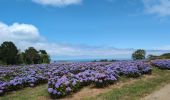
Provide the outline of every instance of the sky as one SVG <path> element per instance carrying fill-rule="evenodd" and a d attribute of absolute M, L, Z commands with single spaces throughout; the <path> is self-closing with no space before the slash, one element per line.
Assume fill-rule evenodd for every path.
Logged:
<path fill-rule="evenodd" d="M 13 41 L 22 52 L 29 47 L 34 47 L 39 50 L 44 49 L 48 52 L 53 60 L 80 59 L 85 59 L 122 58 L 131 58 L 131 54 L 137 49 L 145 49 L 147 52 L 147 54 L 154 54 L 158 55 L 163 53 L 170 52 L 170 0 L 0 0 L 0 43 L 7 41 Z"/>

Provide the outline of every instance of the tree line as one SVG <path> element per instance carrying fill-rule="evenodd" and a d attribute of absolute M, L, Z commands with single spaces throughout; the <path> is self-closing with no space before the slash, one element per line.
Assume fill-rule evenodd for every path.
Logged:
<path fill-rule="evenodd" d="M 139 49 L 135 51 L 132 55 L 132 59 L 135 60 L 140 60 L 145 59 L 149 60 L 162 59 L 170 59 L 170 53 L 165 53 L 161 55 L 157 56 L 159 55 L 148 55 L 146 58 L 146 51 L 142 49 Z"/>
<path fill-rule="evenodd" d="M 170 53 L 166 53 L 158 56 L 156 55 L 148 55 L 148 59 L 150 60 L 161 59 L 170 59 Z"/>
<path fill-rule="evenodd" d="M 46 51 L 44 50 L 39 50 L 39 51 L 34 48 L 35 47 L 30 47 L 23 52 L 22 52 L 18 49 L 17 48 L 13 42 L 9 41 L 7 41 L 3 42 L 0 46 L 0 64 L 10 65 L 19 64 L 35 64 L 50 63 L 50 57 Z"/>
<path fill-rule="evenodd" d="M 17 48 L 14 43 L 9 41 L 7 41 L 3 42 L 0 46 L 0 64 L 10 65 L 19 64 L 35 64 L 50 63 L 50 57 L 46 51 L 44 50 L 39 50 L 39 51 L 34 48 L 35 47 L 30 47 L 23 52 L 22 52 L 19 50 Z M 135 60 L 139 60 L 146 59 L 146 51 L 142 49 L 140 49 L 136 50 L 133 54 L 132 52 L 132 59 Z M 170 59 L 170 53 L 165 53 L 165 54 L 158 56 L 153 55 L 149 55 L 147 58 L 148 60 L 161 59 Z M 106 61 L 108 60 L 104 60 L 102 61 Z"/>

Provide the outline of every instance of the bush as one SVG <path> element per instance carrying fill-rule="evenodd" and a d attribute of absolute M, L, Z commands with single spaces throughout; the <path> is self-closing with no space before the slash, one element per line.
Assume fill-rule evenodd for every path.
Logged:
<path fill-rule="evenodd" d="M 145 59 L 146 51 L 141 49 L 139 49 L 135 51 L 132 55 L 132 59 L 135 60 L 141 60 Z"/>

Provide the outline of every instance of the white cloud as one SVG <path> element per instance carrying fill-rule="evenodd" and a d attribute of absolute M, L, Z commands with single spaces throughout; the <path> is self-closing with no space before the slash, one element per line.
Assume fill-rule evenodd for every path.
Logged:
<path fill-rule="evenodd" d="M 39 4 L 52 6 L 57 7 L 61 7 L 71 5 L 79 4 L 83 1 L 81 0 L 31 0 L 34 2 Z"/>
<path fill-rule="evenodd" d="M 0 44 L 5 41 L 10 41 L 14 42 L 17 46 L 17 47 L 23 51 L 27 48 L 30 47 L 34 47 L 39 50 L 41 49 L 45 49 L 53 58 L 58 57 L 63 57 L 61 58 L 68 57 L 76 59 L 83 58 L 81 59 L 88 58 L 128 58 L 132 55 L 130 54 L 136 50 L 134 49 L 119 49 L 110 47 L 100 46 L 99 47 L 83 45 L 75 45 L 65 44 L 51 43 L 39 33 L 39 30 L 34 25 L 26 24 L 15 23 L 11 25 L 8 25 L 2 22 L 0 22 Z M 163 53 L 168 51 L 154 50 L 150 50 L 149 53 L 154 54 L 158 54 Z"/>
<path fill-rule="evenodd" d="M 145 12 L 151 14 L 155 14 L 162 17 L 169 16 L 170 16 L 170 0 L 143 0 L 144 5 L 145 9 Z"/>
<path fill-rule="evenodd" d="M 164 45 L 166 46 L 156 47 L 155 46 L 155 50 L 159 50 L 157 49 L 161 48 L 161 50 L 170 50 L 170 45 Z"/>
<path fill-rule="evenodd" d="M 35 26 L 28 24 L 23 24 L 15 23 L 11 25 L 8 26 L 7 24 L 0 22 L 0 42 L 7 40 L 11 40 L 12 39 L 14 41 L 25 41 L 29 42 L 40 41 L 44 40 L 44 38 L 40 36 L 39 31 Z"/>
<path fill-rule="evenodd" d="M 66 44 L 50 43 L 42 36 L 40 34 L 38 28 L 37 29 L 34 25 L 26 24 L 15 23 L 11 25 L 8 25 L 2 22 L 0 22 L 0 43 L 4 42 L 5 41 L 10 41 L 14 42 L 17 46 L 17 47 L 23 51 L 27 48 L 32 46 L 36 48 L 37 49 L 45 49 L 50 55 L 54 57 L 57 56 L 64 56 L 84 58 L 84 57 L 95 58 L 100 57 L 98 58 L 107 57 L 112 57 L 115 55 L 127 55 L 131 53 L 132 51 L 133 50 L 124 49 L 120 49 L 101 47 L 97 47 L 81 45 L 70 45 Z"/>

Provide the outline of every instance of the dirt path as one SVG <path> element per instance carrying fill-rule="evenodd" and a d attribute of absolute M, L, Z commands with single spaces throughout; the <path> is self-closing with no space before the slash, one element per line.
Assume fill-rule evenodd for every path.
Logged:
<path fill-rule="evenodd" d="M 165 86 L 158 91 L 156 91 L 153 93 L 149 95 L 142 99 L 140 100 L 170 100 L 170 84 L 169 84 Z"/>

